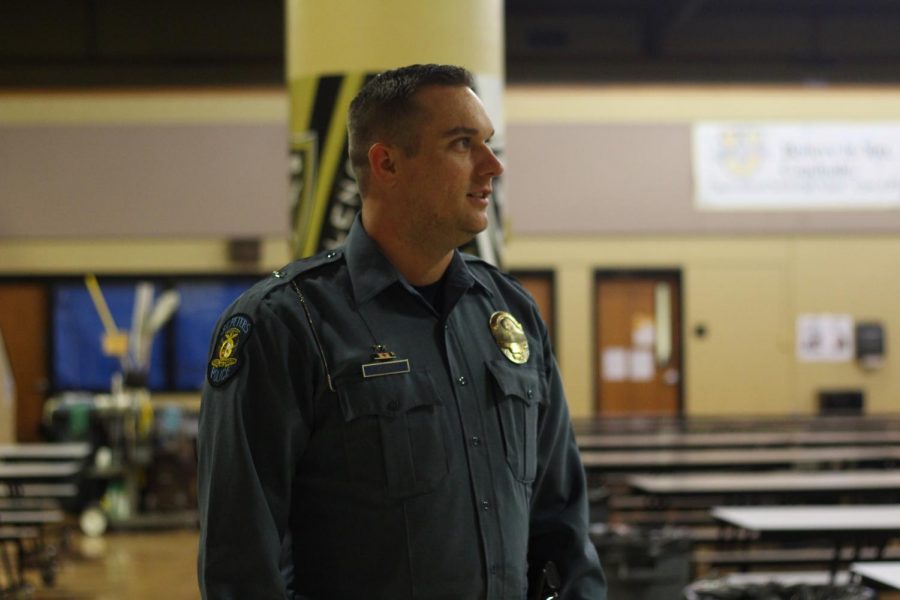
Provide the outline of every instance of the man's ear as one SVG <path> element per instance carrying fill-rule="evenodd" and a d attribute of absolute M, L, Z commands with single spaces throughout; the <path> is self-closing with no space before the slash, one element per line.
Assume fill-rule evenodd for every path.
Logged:
<path fill-rule="evenodd" d="M 392 182 L 396 175 L 395 153 L 397 152 L 396 148 L 380 142 L 372 145 L 369 149 L 368 154 L 368 158 L 370 170 L 373 179 L 384 182 Z"/>

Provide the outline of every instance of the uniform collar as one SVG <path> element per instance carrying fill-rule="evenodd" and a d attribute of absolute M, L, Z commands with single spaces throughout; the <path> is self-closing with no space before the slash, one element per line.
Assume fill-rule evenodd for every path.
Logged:
<path fill-rule="evenodd" d="M 361 217 L 357 215 L 345 242 L 345 256 L 355 300 L 357 304 L 365 303 L 395 283 L 399 283 L 412 292 L 414 289 L 394 267 L 383 254 L 375 242 L 365 230 L 361 222 Z M 474 287 L 492 296 L 490 289 L 473 274 L 459 252 L 455 250 L 446 274 L 446 290 L 456 289 L 462 292 Z"/>

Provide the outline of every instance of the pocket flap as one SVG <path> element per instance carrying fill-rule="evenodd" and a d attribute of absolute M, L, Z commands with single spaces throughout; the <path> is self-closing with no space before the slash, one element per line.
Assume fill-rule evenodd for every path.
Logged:
<path fill-rule="evenodd" d="M 419 407 L 443 404 L 436 393 L 430 374 L 426 372 L 412 372 L 403 374 L 372 378 L 336 382 L 337 394 L 346 421 L 351 421 L 363 416 L 372 416 L 393 417 Z"/>
<path fill-rule="evenodd" d="M 516 365 L 504 360 L 496 360 L 485 363 L 498 387 L 505 396 L 515 397 L 529 405 L 537 402 L 541 402 L 544 396 L 542 384 L 543 380 L 537 368 L 521 365 Z"/>

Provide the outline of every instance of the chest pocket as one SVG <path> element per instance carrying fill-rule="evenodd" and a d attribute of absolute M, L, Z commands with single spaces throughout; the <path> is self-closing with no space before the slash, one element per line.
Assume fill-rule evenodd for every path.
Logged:
<path fill-rule="evenodd" d="M 535 368 L 519 365 L 514 365 L 503 359 L 486 363 L 495 384 L 496 408 L 504 443 L 507 463 L 513 474 L 519 480 L 526 483 L 534 481 L 537 467 L 537 432 L 538 410 L 544 396 L 540 372 Z"/>
<path fill-rule="evenodd" d="M 444 425 L 444 409 L 428 372 L 407 373 L 338 383 L 337 392 L 344 419 L 343 438 L 348 464 L 348 473 L 353 481 L 369 483 L 377 487 L 384 487 L 390 497 L 401 498 L 432 492 L 449 472 Z"/>

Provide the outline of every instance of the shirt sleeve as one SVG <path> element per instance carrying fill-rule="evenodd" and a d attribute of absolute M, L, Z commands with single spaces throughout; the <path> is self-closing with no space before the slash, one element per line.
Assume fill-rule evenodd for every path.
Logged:
<path fill-rule="evenodd" d="M 607 596 L 606 580 L 595 549 L 588 535 L 588 505 L 586 479 L 573 432 L 559 371 L 544 328 L 542 334 L 545 359 L 548 404 L 542 408 L 538 426 L 538 472 L 534 485 L 531 510 L 529 547 L 529 579 L 543 568 L 548 561 L 553 561 L 559 572 L 562 586 L 560 600 L 605 600 Z"/>
<path fill-rule="evenodd" d="M 288 597 L 287 583 L 281 569 L 285 563 L 282 555 L 288 530 L 292 483 L 296 463 L 306 444 L 310 432 L 300 402 L 311 395 L 308 383 L 310 363 L 304 359 L 301 344 L 264 301 L 247 316 L 251 329 L 239 343 L 233 357 L 236 369 L 226 380 L 219 376 L 214 386 L 209 377 L 203 389 L 198 442 L 199 507 L 201 531 L 198 559 L 198 575 L 202 598 L 225 600 L 242 598 L 283 599 Z"/>

